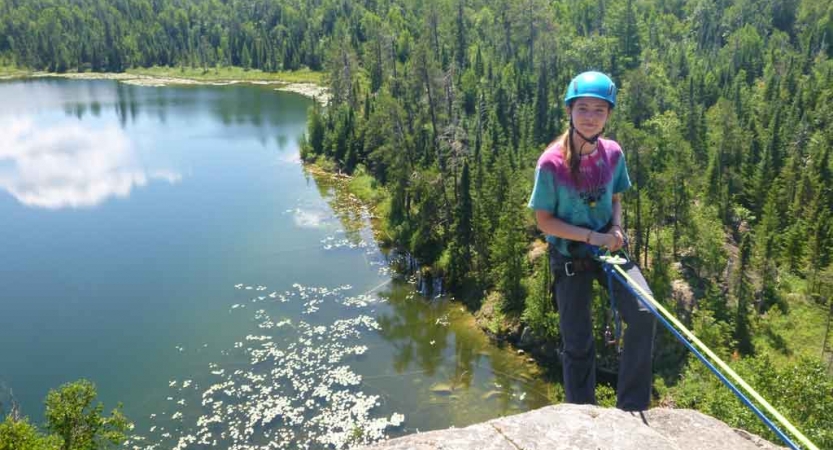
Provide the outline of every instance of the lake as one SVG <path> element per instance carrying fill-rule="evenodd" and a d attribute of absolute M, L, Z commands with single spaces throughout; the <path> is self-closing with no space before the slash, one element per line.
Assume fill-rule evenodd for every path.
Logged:
<path fill-rule="evenodd" d="M 43 400 L 50 389 L 84 377 L 95 383 L 106 411 L 122 401 L 125 414 L 136 424 L 127 448 L 339 448 L 420 431 L 466 425 L 543 406 L 559 398 L 560 388 L 546 381 L 524 355 L 492 345 L 461 305 L 445 298 L 425 298 L 415 290 L 415 279 L 391 272 L 392 258 L 375 242 L 369 212 L 332 179 L 311 174 L 299 161 L 299 144 L 312 100 L 263 85 L 144 87 L 103 80 L 42 78 L 0 82 L 0 344 L 0 398 L 7 413 L 12 397 L 35 423 L 43 423 Z"/>

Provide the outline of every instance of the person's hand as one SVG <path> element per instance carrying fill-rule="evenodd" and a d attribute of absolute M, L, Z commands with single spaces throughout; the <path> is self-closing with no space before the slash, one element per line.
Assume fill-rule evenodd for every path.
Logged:
<path fill-rule="evenodd" d="M 620 249 L 624 246 L 625 240 L 625 236 L 623 231 L 620 226 L 613 226 L 611 229 L 611 233 L 616 237 L 617 241 L 615 247 L 609 247 L 612 252 L 614 252 Z"/>
<path fill-rule="evenodd" d="M 593 232 L 590 244 L 597 246 L 601 248 L 606 248 L 611 251 L 615 251 L 614 249 L 622 248 L 620 243 L 619 245 L 619 238 L 612 233 L 607 233 Z"/>
<path fill-rule="evenodd" d="M 606 248 L 611 252 L 614 252 L 618 250 L 622 247 L 624 242 L 621 236 L 611 231 L 611 232 L 602 235 L 605 237 L 605 244 L 602 246 Z"/>

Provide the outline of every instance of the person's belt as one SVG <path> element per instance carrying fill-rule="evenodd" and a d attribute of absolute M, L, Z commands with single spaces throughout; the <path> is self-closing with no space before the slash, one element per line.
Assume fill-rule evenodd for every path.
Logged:
<path fill-rule="evenodd" d="M 576 273 L 588 271 L 597 269 L 599 267 L 598 262 L 592 259 L 586 258 L 578 258 L 574 259 L 569 259 L 564 261 L 563 266 L 565 274 L 570 277 L 574 276 Z"/>

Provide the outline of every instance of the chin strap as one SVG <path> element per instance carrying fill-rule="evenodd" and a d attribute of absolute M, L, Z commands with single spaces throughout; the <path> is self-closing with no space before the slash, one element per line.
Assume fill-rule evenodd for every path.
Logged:
<path fill-rule="evenodd" d="M 597 142 L 599 138 L 604 131 L 604 127 L 601 132 L 591 137 L 587 137 L 576 128 L 571 117 L 570 120 L 570 130 L 571 132 L 575 131 L 585 142 L 593 146 Z"/>

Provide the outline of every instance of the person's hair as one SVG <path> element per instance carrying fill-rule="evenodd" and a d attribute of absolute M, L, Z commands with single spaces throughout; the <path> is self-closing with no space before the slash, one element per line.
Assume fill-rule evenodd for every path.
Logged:
<path fill-rule="evenodd" d="M 575 148 L 572 136 L 571 128 L 568 128 L 557 140 L 561 145 L 565 161 L 575 182 L 580 181 L 580 164 L 581 160 L 580 149 Z"/>

